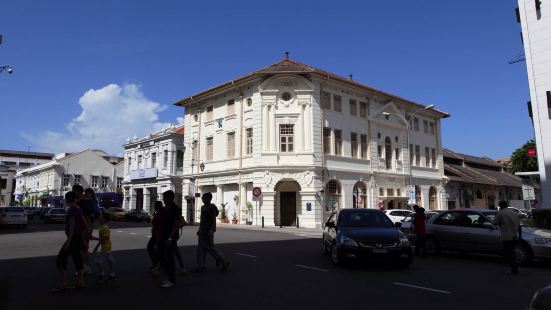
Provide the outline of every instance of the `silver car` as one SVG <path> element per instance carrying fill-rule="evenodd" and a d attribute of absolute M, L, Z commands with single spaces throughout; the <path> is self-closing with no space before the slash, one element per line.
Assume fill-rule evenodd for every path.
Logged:
<path fill-rule="evenodd" d="M 502 242 L 499 228 L 492 224 L 495 217 L 496 211 L 492 210 L 466 209 L 457 209 L 444 212 L 438 216 L 432 217 L 427 223 L 427 237 L 425 243 L 425 249 L 428 255 L 437 254 L 442 250 L 451 250 L 463 252 L 498 254 L 502 254 Z M 528 263 L 535 258 L 551 258 L 551 230 L 542 229 L 527 227 L 522 227 L 522 240 L 518 244 L 515 249 L 517 261 L 521 263 Z"/>

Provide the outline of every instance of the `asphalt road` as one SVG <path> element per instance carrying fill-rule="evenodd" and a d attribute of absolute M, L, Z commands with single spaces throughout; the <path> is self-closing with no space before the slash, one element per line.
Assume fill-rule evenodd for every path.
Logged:
<path fill-rule="evenodd" d="M 209 260 L 207 272 L 177 277 L 177 286 L 167 290 L 159 287 L 162 278 L 153 277 L 147 271 L 150 264 L 144 248 L 148 240 L 149 230 L 145 224 L 127 223 L 111 223 L 115 266 L 118 276 L 116 281 L 101 284 L 96 282 L 94 276 L 88 276 L 86 290 L 71 290 L 59 295 L 53 295 L 49 292 L 56 284 L 55 256 L 64 238 L 61 224 L 44 225 L 35 223 L 26 232 L 0 229 L 0 309 L 172 309 L 374 309 L 524 309 L 536 290 L 551 283 L 551 266 L 547 263 L 538 263 L 533 266 L 522 268 L 519 276 L 502 275 L 503 267 L 499 258 L 488 256 L 460 256 L 450 253 L 437 257 L 417 258 L 407 270 L 381 264 L 370 265 L 356 264 L 345 267 L 334 267 L 321 252 L 321 240 L 318 232 L 298 229 L 273 229 L 262 231 L 220 225 L 216 237 L 218 247 L 231 262 L 230 270 L 225 274 L 214 269 L 214 260 Z M 187 266 L 193 268 L 195 259 L 196 227 L 185 227 L 179 246 Z"/>

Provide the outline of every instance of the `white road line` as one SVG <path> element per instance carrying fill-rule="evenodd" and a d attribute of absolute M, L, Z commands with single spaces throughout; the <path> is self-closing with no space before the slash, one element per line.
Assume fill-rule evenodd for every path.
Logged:
<path fill-rule="evenodd" d="M 151 235 L 148 235 L 145 237 L 150 238 L 151 238 Z"/>
<path fill-rule="evenodd" d="M 136 233 L 129 233 L 132 235 L 136 235 Z"/>
<path fill-rule="evenodd" d="M 424 287 L 407 284 L 396 282 L 392 284 L 403 286 L 415 288 L 431 291 L 447 294 L 451 294 L 451 292 L 447 291 L 440 290 Z"/>
<path fill-rule="evenodd" d="M 247 254 L 241 253 L 236 253 L 234 254 L 239 255 L 253 258 L 257 258 L 257 256 Z"/>
<path fill-rule="evenodd" d="M 117 230 L 118 233 L 122 233 L 124 231 L 120 230 Z"/>
<path fill-rule="evenodd" d="M 315 270 L 318 271 L 327 272 L 328 270 L 320 268 L 307 266 L 302 265 L 298 265 L 298 264 L 294 266 L 307 269 Z"/>

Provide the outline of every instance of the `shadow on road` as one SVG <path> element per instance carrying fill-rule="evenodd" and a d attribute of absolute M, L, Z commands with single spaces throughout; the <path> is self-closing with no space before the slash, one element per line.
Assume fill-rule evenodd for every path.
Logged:
<path fill-rule="evenodd" d="M 63 231 L 65 223 L 46 223 L 42 220 L 38 219 L 29 219 L 28 221 L 27 228 L 24 229 L 13 226 L 0 226 L 0 235 L 7 234 L 15 234 L 34 233 L 38 232 L 59 231 Z M 114 221 L 110 221 L 109 224 L 110 228 L 114 229 L 121 228 L 129 228 L 150 227 L 151 224 L 146 222 L 132 222 Z M 95 228 L 97 228 L 97 221 L 95 224 Z"/>

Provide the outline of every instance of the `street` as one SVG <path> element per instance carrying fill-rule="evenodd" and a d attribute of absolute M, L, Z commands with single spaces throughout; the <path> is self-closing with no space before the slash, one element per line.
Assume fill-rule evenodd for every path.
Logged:
<path fill-rule="evenodd" d="M 416 258 L 410 268 L 400 269 L 392 266 L 356 264 L 344 267 L 334 267 L 322 252 L 320 234 L 317 230 L 268 228 L 264 230 L 234 225 L 219 225 L 215 236 L 218 247 L 231 262 L 231 267 L 226 274 L 215 270 L 214 261 L 210 259 L 205 273 L 179 276 L 175 287 L 167 290 L 158 287 L 162 279 L 154 277 L 147 272 L 150 264 L 145 248 L 149 234 L 148 224 L 111 222 L 111 231 L 117 280 L 105 283 L 97 283 L 95 275 L 88 276 L 86 290 L 69 290 L 56 296 L 49 292 L 57 283 L 55 256 L 64 239 L 63 224 L 43 224 L 36 220 L 30 223 L 27 231 L 0 228 L 0 309 L 113 309 L 117 308 L 140 309 L 257 309 L 350 309 L 354 308 L 371 309 L 524 309 L 535 291 L 551 282 L 551 269 L 548 262 L 537 262 L 533 266 L 521 268 L 520 276 L 508 276 L 503 274 L 504 267 L 498 257 L 469 255 L 461 256 L 448 252 L 438 257 Z M 193 268 L 195 259 L 196 227 L 185 227 L 179 244 L 187 268 Z"/>

